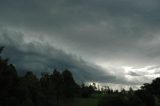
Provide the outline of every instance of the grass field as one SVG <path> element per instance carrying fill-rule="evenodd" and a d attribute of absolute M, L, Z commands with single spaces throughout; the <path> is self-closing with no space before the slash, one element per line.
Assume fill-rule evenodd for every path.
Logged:
<path fill-rule="evenodd" d="M 100 99 L 101 98 L 104 96 L 101 94 L 94 94 L 89 98 L 75 98 L 73 101 L 73 102 L 72 106 L 97 106 L 98 102 Z"/>
<path fill-rule="evenodd" d="M 65 101 L 59 103 L 62 104 L 59 106 L 97 106 L 98 102 L 103 96 L 102 94 L 93 94 L 91 97 L 87 98 L 77 98 L 79 97 L 75 98 L 69 99 Z"/>
<path fill-rule="evenodd" d="M 74 99 L 72 106 L 97 106 L 98 100 L 97 98 L 78 98 Z"/>

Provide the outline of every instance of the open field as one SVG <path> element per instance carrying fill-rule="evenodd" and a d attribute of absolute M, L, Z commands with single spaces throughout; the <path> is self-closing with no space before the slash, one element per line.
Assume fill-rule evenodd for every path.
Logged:
<path fill-rule="evenodd" d="M 74 101 L 72 105 L 73 106 L 97 106 L 98 100 L 97 98 L 78 98 L 74 99 Z"/>

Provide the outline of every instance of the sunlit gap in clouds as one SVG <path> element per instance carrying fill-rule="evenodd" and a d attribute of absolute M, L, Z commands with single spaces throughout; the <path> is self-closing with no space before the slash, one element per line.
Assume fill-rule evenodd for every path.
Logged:
<path fill-rule="evenodd" d="M 158 77 L 160 77 L 160 73 L 159 75 L 158 73 L 160 69 L 160 68 L 156 68 L 156 65 L 150 65 L 152 66 L 148 66 L 141 68 L 137 68 L 125 66 L 122 67 L 127 75 L 128 73 L 133 72 L 137 74 L 137 76 L 143 76 L 148 77 L 152 79 L 154 79 Z"/>
<path fill-rule="evenodd" d="M 128 82 L 135 83 L 133 84 L 128 85 L 126 84 L 120 84 L 116 83 L 118 84 L 110 83 L 99 83 L 97 82 L 98 85 L 103 88 L 105 84 L 105 86 L 110 86 L 111 88 L 115 90 L 117 89 L 119 90 L 123 88 L 125 89 L 129 89 L 131 87 L 134 89 L 139 89 L 141 85 L 142 86 L 145 83 L 151 83 L 152 80 L 156 78 L 160 77 L 160 73 L 159 72 L 160 68 L 158 66 L 154 65 L 146 66 L 142 67 L 126 66 L 128 65 L 124 66 L 116 65 L 108 63 L 102 62 L 98 62 L 100 63 L 95 63 L 98 65 L 107 70 L 109 70 L 109 71 L 113 76 L 114 74 L 117 78 L 119 77 L 123 77 L 123 79 L 124 79 Z"/>
<path fill-rule="evenodd" d="M 142 86 L 140 85 L 127 85 L 121 84 L 107 83 L 94 82 L 88 82 L 84 83 L 89 86 L 90 85 L 94 86 L 93 85 L 93 83 L 95 83 L 95 85 L 98 91 L 99 89 L 101 91 L 103 89 L 109 89 L 107 88 L 114 90 L 115 91 L 116 90 L 120 91 L 124 89 L 127 90 L 129 90 L 131 88 L 134 90 L 136 90 L 140 88 Z"/>

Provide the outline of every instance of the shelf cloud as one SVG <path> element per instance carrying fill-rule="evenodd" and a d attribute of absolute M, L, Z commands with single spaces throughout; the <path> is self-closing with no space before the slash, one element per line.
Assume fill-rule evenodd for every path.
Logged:
<path fill-rule="evenodd" d="M 77 81 L 90 81 L 129 85 L 140 85 L 146 82 L 150 82 L 155 76 L 159 76 L 160 70 L 159 71 L 160 61 L 160 52 L 159 48 L 160 34 L 159 27 L 160 29 L 160 17 L 159 13 L 160 9 L 159 5 L 160 1 L 156 0 L 106 0 L 44 0 L 13 0 L 15 1 L 7 0 L 0 0 L 0 44 L 6 47 L 3 55 L 10 58 L 20 71 L 25 70 L 34 70 L 38 75 L 43 71 L 51 71 L 53 68 L 62 69 L 68 68 L 72 70 L 74 75 L 77 79 Z M 131 67 L 133 68 L 126 68 Z"/>

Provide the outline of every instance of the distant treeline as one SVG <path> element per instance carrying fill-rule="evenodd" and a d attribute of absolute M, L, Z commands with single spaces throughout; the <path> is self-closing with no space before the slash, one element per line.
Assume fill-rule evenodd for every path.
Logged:
<path fill-rule="evenodd" d="M 145 85 L 141 87 L 141 89 L 133 91 L 131 88 L 129 91 L 123 90 L 119 92 L 118 91 L 114 91 L 109 93 L 106 93 L 103 98 L 99 100 L 98 106 L 160 106 L 160 78 L 155 79 L 151 84 L 145 84 Z"/>
<path fill-rule="evenodd" d="M 72 102 L 73 98 L 90 98 L 95 94 L 101 95 L 99 99 L 98 106 L 160 106 L 160 78 L 155 79 L 151 84 L 144 84 L 141 88 L 141 89 L 134 91 L 130 88 L 131 89 L 127 91 L 124 89 L 120 91 L 116 90 L 114 91 L 108 87 L 106 86 L 104 89 L 100 90 L 97 89 L 94 82 L 92 85 L 90 85 L 86 86 L 83 82 L 82 85 L 78 85 L 73 78 L 71 72 L 67 69 L 61 72 L 61 73 L 55 69 L 52 73 L 45 73 L 47 72 L 42 73 L 40 78 L 36 78 L 38 77 L 32 73 L 34 72 L 29 71 L 23 76 L 18 76 L 16 69 L 14 65 L 9 63 L 7 59 L 3 59 L 0 55 L 0 106 L 71 106 L 70 103 Z M 0 47 L 0 54 L 3 50 L 3 47 Z"/>

